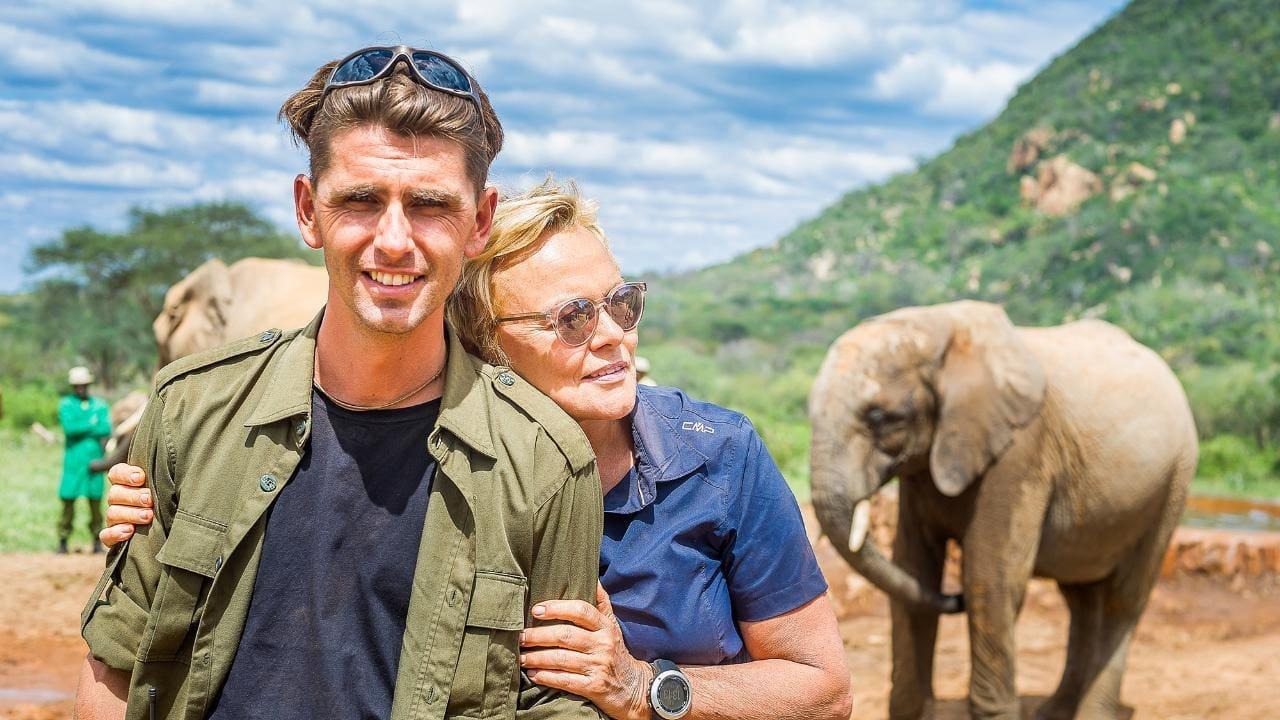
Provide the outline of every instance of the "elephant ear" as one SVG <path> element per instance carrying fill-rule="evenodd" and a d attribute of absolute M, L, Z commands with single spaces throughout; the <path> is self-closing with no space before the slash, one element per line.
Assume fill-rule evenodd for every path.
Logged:
<path fill-rule="evenodd" d="M 1011 444 L 1014 430 L 1027 424 L 1037 415 L 1044 400 L 1045 379 L 1042 367 L 1018 335 L 1004 311 L 998 306 L 985 303 L 963 302 L 949 307 L 953 330 L 934 383 L 939 404 L 938 419 L 930 457 L 930 469 L 938 490 L 948 496 L 958 496 L 997 459 Z"/>
<path fill-rule="evenodd" d="M 213 259 L 206 262 L 183 279 L 175 289 L 181 288 L 177 298 L 179 321 L 168 330 L 171 338 L 179 326 L 194 316 L 201 318 L 190 326 L 188 331 L 197 334 L 190 340 L 196 344 L 193 348 L 186 348 L 187 352 L 205 349 L 221 344 L 234 296 L 230 270 L 221 260 Z"/>

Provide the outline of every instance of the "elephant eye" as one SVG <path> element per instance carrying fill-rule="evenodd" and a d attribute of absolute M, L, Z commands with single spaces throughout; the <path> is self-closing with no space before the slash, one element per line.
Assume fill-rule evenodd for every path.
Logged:
<path fill-rule="evenodd" d="M 878 430 L 888 425 L 901 421 L 903 417 L 900 413 L 894 412 L 877 406 L 873 406 L 864 413 L 864 417 L 868 425 L 873 429 Z"/>

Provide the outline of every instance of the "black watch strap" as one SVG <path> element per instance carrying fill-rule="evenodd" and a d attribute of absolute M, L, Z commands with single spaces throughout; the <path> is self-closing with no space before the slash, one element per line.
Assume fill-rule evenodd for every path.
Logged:
<path fill-rule="evenodd" d="M 667 671 L 680 671 L 680 668 L 672 661 L 664 659 L 658 659 L 650 663 L 654 670 L 655 676 Z"/>
<path fill-rule="evenodd" d="M 654 716 L 661 718 L 682 718 L 689 710 L 691 703 L 691 687 L 686 676 L 674 662 L 664 659 L 658 659 L 650 663 L 655 675 L 648 694 L 649 704 Z"/>

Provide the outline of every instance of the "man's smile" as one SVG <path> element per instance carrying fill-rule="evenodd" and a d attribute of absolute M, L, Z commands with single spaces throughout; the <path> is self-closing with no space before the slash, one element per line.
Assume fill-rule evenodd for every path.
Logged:
<path fill-rule="evenodd" d="M 362 275 L 378 289 L 403 289 L 423 281 L 424 275 L 404 272 L 391 272 L 374 270 L 372 271 L 363 271 Z"/>

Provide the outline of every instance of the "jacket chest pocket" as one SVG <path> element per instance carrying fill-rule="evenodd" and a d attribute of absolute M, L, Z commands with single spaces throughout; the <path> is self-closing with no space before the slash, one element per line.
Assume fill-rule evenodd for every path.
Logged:
<path fill-rule="evenodd" d="M 220 551 L 226 528 L 216 523 L 178 510 L 171 525 L 165 542 L 155 557 L 162 567 L 159 581 L 139 649 L 139 659 L 146 661 L 159 661 L 179 659 L 186 654 L 180 652 L 188 643 L 199 620 L 211 582 L 220 566 Z"/>
<path fill-rule="evenodd" d="M 447 713 L 448 717 L 485 718 L 509 718 L 514 716 L 516 696 L 519 688 L 519 674 L 517 666 L 519 632 L 524 628 L 527 581 L 523 577 L 477 571 Z"/>

